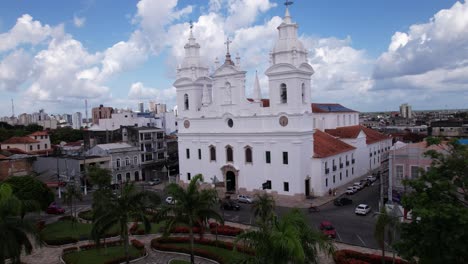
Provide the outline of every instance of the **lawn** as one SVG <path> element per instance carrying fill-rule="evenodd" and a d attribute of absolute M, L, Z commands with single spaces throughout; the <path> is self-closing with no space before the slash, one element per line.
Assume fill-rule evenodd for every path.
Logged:
<path fill-rule="evenodd" d="M 123 246 L 113 246 L 106 249 L 102 248 L 100 250 L 94 249 L 87 250 L 83 251 L 79 251 L 67 253 L 62 257 L 66 263 L 71 264 L 101 264 L 113 259 L 124 257 L 124 250 Z M 130 245 L 129 250 L 131 258 L 136 258 L 140 256 L 140 251 L 134 247 Z"/>
<path fill-rule="evenodd" d="M 69 240 L 70 238 L 74 239 L 83 240 L 90 239 L 90 235 L 92 227 L 92 224 L 87 224 L 78 222 L 66 221 L 58 221 L 51 224 L 45 226 L 45 227 L 40 233 L 42 240 L 49 244 L 48 241 L 52 241 Z M 117 226 L 111 229 L 108 234 L 117 234 L 118 230 Z"/>
<path fill-rule="evenodd" d="M 165 225 L 164 221 L 159 223 L 151 223 L 151 231 L 150 229 L 149 234 L 153 234 L 160 233 L 159 230 L 159 229 Z M 144 225 L 140 223 L 138 225 L 138 229 L 136 230 L 144 230 Z"/>
<path fill-rule="evenodd" d="M 246 255 L 244 254 L 239 252 L 213 246 L 197 244 L 193 244 L 195 249 L 200 249 L 211 252 L 213 254 L 220 256 L 224 261 L 224 263 L 228 263 L 231 260 L 237 260 L 244 257 Z M 186 243 L 164 243 L 164 245 L 169 245 L 184 248 L 190 249 L 190 244 Z"/>

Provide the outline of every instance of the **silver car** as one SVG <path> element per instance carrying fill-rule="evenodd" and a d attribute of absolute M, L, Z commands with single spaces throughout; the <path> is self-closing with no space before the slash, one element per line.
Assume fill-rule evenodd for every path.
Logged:
<path fill-rule="evenodd" d="M 246 195 L 238 195 L 237 200 L 239 201 L 237 202 L 244 203 L 253 203 L 253 199 L 250 197 Z"/>

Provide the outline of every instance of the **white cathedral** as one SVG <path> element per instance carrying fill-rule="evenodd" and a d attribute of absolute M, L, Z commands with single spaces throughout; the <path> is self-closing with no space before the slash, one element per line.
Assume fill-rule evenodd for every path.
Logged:
<path fill-rule="evenodd" d="M 253 98 L 247 98 L 245 94 L 246 72 L 232 61 L 229 51 L 229 38 L 227 42 L 227 53 L 223 65 L 216 64 L 214 72 L 210 73 L 208 68 L 201 60 L 199 53 L 201 47 L 196 41 L 191 30 L 188 42 L 185 46 L 185 55 L 182 65 L 177 68 L 177 79 L 174 83 L 177 93 L 178 119 L 179 128 L 178 137 L 180 181 L 186 183 L 196 174 L 202 173 L 205 181 L 210 183 L 215 179 L 224 183 L 225 191 L 230 193 L 249 194 L 267 187 L 267 191 L 274 195 L 300 200 L 308 196 L 323 196 L 330 190 L 351 182 L 372 170 L 379 168 L 382 154 L 391 147 L 391 139 L 375 131 L 359 125 L 359 113 L 338 104 L 321 104 L 311 103 L 311 77 L 314 73 L 312 66 L 308 63 L 307 52 L 297 35 L 298 25 L 292 21 L 287 7 L 285 17 L 277 29 L 279 34 L 275 45 L 270 53 L 270 65 L 265 73 L 269 81 L 268 85 L 269 99 L 262 98 L 257 74 L 255 77 Z"/>

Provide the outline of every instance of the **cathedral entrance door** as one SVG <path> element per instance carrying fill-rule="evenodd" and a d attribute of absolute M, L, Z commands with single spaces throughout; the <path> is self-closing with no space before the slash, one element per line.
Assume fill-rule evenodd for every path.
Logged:
<path fill-rule="evenodd" d="M 306 197 L 310 196 L 310 179 L 306 179 L 305 182 L 305 195 Z"/>
<path fill-rule="evenodd" d="M 236 187 L 236 183 L 235 180 L 236 180 L 234 172 L 230 171 L 227 171 L 226 174 L 226 191 L 229 192 L 235 192 Z"/>

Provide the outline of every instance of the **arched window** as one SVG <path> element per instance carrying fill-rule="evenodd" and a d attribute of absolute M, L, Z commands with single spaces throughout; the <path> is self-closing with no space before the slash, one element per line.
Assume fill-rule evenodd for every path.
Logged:
<path fill-rule="evenodd" d="M 131 178 L 131 176 L 130 172 L 127 172 L 126 175 L 126 181 L 129 182 Z"/>
<path fill-rule="evenodd" d="M 122 178 L 121 174 L 117 174 L 117 181 L 120 182 L 121 182 Z"/>
<path fill-rule="evenodd" d="M 303 103 L 307 103 L 306 96 L 306 92 L 305 85 L 306 84 L 302 83 L 302 101 Z"/>
<path fill-rule="evenodd" d="M 226 158 L 227 162 L 233 162 L 233 150 L 231 146 L 227 146 L 226 149 Z"/>
<path fill-rule="evenodd" d="M 245 149 L 245 162 L 248 163 L 252 163 L 252 150 L 250 146 L 247 146 Z"/>
<path fill-rule="evenodd" d="M 116 167 L 119 168 L 120 168 L 121 164 L 121 160 L 122 159 L 118 158 L 116 160 Z"/>
<path fill-rule="evenodd" d="M 188 94 L 184 94 L 184 110 L 189 110 L 189 99 Z"/>
<path fill-rule="evenodd" d="M 210 154 L 210 161 L 216 161 L 216 148 L 214 146 L 210 146 L 209 148 Z"/>
<path fill-rule="evenodd" d="M 133 161 L 134 165 L 138 165 L 138 157 L 136 156 L 134 156 Z"/>
<path fill-rule="evenodd" d="M 282 83 L 280 87 L 280 102 L 283 103 L 287 103 L 287 88 L 286 84 Z"/>
<path fill-rule="evenodd" d="M 139 181 L 139 172 L 137 171 L 134 172 L 134 177 L 135 181 Z"/>
<path fill-rule="evenodd" d="M 131 158 L 127 157 L 125 159 L 125 164 L 126 166 L 130 165 L 130 159 Z"/>

